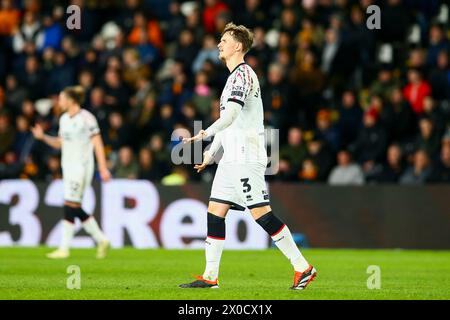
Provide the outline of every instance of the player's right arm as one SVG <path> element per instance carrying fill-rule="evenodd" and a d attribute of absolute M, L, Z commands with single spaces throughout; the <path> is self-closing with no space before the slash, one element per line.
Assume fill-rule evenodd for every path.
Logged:
<path fill-rule="evenodd" d="M 43 128 L 38 124 L 33 127 L 31 127 L 31 129 L 32 133 L 35 138 L 36 139 L 42 141 L 48 145 L 55 149 L 61 149 L 61 145 L 62 145 L 60 137 L 56 137 L 48 135 L 45 134 Z"/>

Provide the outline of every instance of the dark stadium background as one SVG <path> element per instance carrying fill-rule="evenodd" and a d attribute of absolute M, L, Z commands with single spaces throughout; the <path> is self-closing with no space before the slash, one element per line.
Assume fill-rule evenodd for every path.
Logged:
<path fill-rule="evenodd" d="M 41 124 L 49 134 L 57 135 L 60 112 L 56 95 L 68 85 L 81 84 L 87 91 L 85 107 L 97 117 L 106 147 L 109 166 L 115 179 L 146 179 L 160 186 L 200 184 L 207 190 L 216 168 L 212 166 L 198 176 L 190 165 L 173 165 L 170 159 L 171 148 L 178 143 L 169 140 L 174 129 L 183 128 L 193 131 L 193 120 L 202 120 L 204 129 L 218 117 L 218 100 L 229 71 L 217 60 L 216 43 L 225 24 L 231 21 L 253 28 L 256 42 L 246 58 L 259 76 L 265 111 L 265 126 L 280 129 L 279 173 L 267 178 L 275 187 L 274 201 L 284 206 L 280 214 L 293 221 L 295 231 L 306 233 L 312 246 L 449 248 L 449 199 L 445 196 L 450 190 L 450 127 L 449 6 L 437 0 L 360 0 L 282 0 L 278 1 L 246 0 L 165 1 L 161 0 L 87 1 L 1 0 L 0 5 L 0 184 L 7 179 L 29 179 L 41 185 L 61 178 L 59 153 L 34 140 L 29 130 L 32 125 Z M 82 13 L 80 30 L 68 30 L 66 7 L 72 4 L 80 5 Z M 381 29 L 367 29 L 368 5 L 378 5 L 381 10 Z M 322 224 L 306 220 L 314 215 Z M 422 236 L 410 237 L 411 232 L 419 231 Z M 388 238 L 387 234 L 398 235 L 398 239 Z M 10 203 L 3 203 L 2 214 Z M 316 205 L 301 205 L 314 200 Z M 327 183 L 346 187 L 328 187 Z M 200 199 L 207 201 L 207 191 Z"/>

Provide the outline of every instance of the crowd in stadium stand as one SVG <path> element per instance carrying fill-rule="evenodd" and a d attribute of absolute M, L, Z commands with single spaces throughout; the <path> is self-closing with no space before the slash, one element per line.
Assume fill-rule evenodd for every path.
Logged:
<path fill-rule="evenodd" d="M 174 165 L 171 160 L 171 149 L 180 142 L 170 140 L 174 129 L 187 128 L 192 134 L 195 120 L 202 120 L 204 129 L 219 116 L 219 98 L 229 72 L 218 58 L 217 43 L 223 28 L 230 21 L 254 29 L 254 45 L 245 59 L 259 76 L 265 112 L 265 127 L 279 129 L 279 173 L 269 177 L 269 181 L 295 181 L 305 183 L 329 183 L 333 185 L 383 183 L 418 184 L 450 182 L 450 126 L 449 6 L 435 0 L 278 0 L 203 0 L 199 1 L 141 0 L 108 1 L 0 0 L 0 179 L 21 178 L 50 181 L 61 177 L 59 152 L 33 140 L 29 127 L 40 123 L 49 134 L 57 135 L 60 111 L 57 101 L 58 93 L 67 86 L 80 84 L 86 89 L 86 100 L 83 106 L 97 117 L 105 144 L 110 168 L 115 178 L 146 179 L 167 184 L 182 184 L 188 181 L 210 181 L 216 166 L 211 166 L 198 176 L 190 165 Z M 81 30 L 68 30 L 66 9 L 71 3 L 81 7 Z M 369 29 L 365 23 L 370 15 L 365 11 L 372 3 L 381 7 L 381 29 Z"/>

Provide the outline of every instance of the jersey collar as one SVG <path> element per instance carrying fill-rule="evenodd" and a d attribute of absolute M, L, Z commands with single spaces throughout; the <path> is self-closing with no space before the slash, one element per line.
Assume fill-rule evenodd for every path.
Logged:
<path fill-rule="evenodd" d="M 72 119 L 75 118 L 77 115 L 81 113 L 81 107 L 75 114 L 71 115 L 70 115 L 68 111 L 67 114 L 71 120 Z"/>
<path fill-rule="evenodd" d="M 246 64 L 246 62 L 242 62 L 240 63 L 231 71 L 230 75 L 242 65 Z"/>

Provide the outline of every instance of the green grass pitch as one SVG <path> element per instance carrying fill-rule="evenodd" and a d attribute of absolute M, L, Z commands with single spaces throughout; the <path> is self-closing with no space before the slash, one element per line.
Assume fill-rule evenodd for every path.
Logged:
<path fill-rule="evenodd" d="M 318 269 L 318 276 L 305 291 L 288 291 L 293 275 L 290 265 L 278 250 L 252 251 L 224 251 L 222 258 L 220 284 L 221 288 L 216 290 L 180 289 L 176 285 L 192 280 L 191 274 L 202 274 L 204 263 L 204 252 L 200 250 L 139 250 L 130 248 L 111 250 L 107 260 L 95 260 L 95 249 L 74 249 L 70 258 L 56 261 L 45 258 L 45 253 L 49 252 L 50 248 L 0 248 L 0 299 L 193 299 L 197 300 L 208 299 L 371 299 L 450 299 L 450 251 L 439 251 L 312 249 L 303 250 L 303 254 Z M 381 288 L 369 290 L 367 286 L 367 269 L 368 265 L 378 265 L 381 271 Z M 78 265 L 81 271 L 81 289 L 69 290 L 66 286 L 69 275 L 66 268 L 71 265 Z"/>

